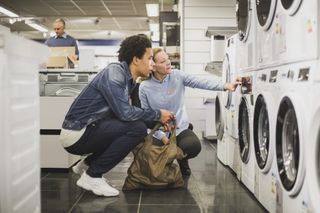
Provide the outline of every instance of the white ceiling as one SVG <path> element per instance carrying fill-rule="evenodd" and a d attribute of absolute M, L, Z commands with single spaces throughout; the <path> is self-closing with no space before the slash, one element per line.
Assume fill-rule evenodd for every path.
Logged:
<path fill-rule="evenodd" d="M 149 33 L 149 22 L 153 23 L 157 23 L 159 19 L 147 17 L 145 3 L 159 3 L 161 11 L 171 11 L 175 0 L 0 0 L 0 5 L 17 13 L 22 20 L 33 18 L 46 27 L 51 32 L 52 28 L 52 24 L 55 19 L 61 17 L 66 21 L 66 32 L 77 39 L 121 39 L 129 35 L 140 33 Z M 35 30 L 19 20 L 12 24 L 9 23 L 9 18 L 0 13 L 0 24 L 10 28 L 12 31 L 32 39 L 43 39 L 43 33 Z"/>

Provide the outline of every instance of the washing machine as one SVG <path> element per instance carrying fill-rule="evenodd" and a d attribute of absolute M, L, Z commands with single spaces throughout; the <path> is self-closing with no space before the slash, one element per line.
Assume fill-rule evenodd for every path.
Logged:
<path fill-rule="evenodd" d="M 275 68 L 258 70 L 256 74 L 255 95 L 256 93 L 253 120 L 253 139 L 255 158 L 255 178 L 254 195 L 265 208 L 270 212 L 276 212 L 276 195 L 277 169 L 275 160 L 275 140 L 276 118 L 278 108 L 277 106 L 280 97 L 279 92 L 280 87 L 278 81 L 278 70 Z"/>
<path fill-rule="evenodd" d="M 236 174 L 238 178 L 240 177 L 239 166 L 240 166 L 239 149 L 238 141 L 237 118 L 237 105 L 235 100 L 237 93 L 233 92 L 224 92 L 223 97 L 223 104 L 225 112 L 225 133 L 224 135 L 227 147 L 227 164 Z M 226 39 L 225 50 L 225 55 L 223 63 L 223 69 L 222 78 L 225 83 L 231 83 L 236 79 L 238 70 L 236 60 L 238 59 L 237 55 L 238 39 L 238 33 Z"/>
<path fill-rule="evenodd" d="M 310 128 L 311 112 L 310 108 L 312 104 L 312 100 L 315 99 L 312 92 L 312 79 L 318 71 L 317 61 L 310 62 L 297 63 L 281 66 L 279 76 L 280 74 L 279 84 L 281 85 L 280 96 L 280 100 L 277 114 L 276 129 L 276 158 L 279 184 L 277 190 L 277 211 L 282 212 L 308 212 L 313 211 L 310 202 L 308 185 L 305 178 L 306 170 L 306 154 L 305 150 L 309 145 L 308 136 Z"/>
<path fill-rule="evenodd" d="M 217 92 L 217 95 L 215 99 L 215 121 L 217 137 L 217 156 L 221 163 L 227 166 L 228 164 L 228 139 L 226 138 L 227 128 L 227 113 L 230 107 L 231 99 L 232 101 L 232 96 L 231 92 L 220 91 L 222 92 Z M 222 71 L 222 82 L 224 83 L 231 82 L 231 73 L 234 72 L 235 66 L 236 50 L 235 45 L 235 41 L 234 37 L 231 37 L 225 41 L 225 54 L 223 62 Z"/>
<path fill-rule="evenodd" d="M 311 208 L 314 209 L 314 212 L 319 213 L 320 211 L 320 153 L 320 101 L 315 98 L 312 105 L 311 112 L 311 119 L 310 130 L 308 140 L 310 144 L 306 149 L 307 155 L 307 167 L 306 174 L 309 192 L 309 196 L 311 200 Z M 320 97 L 320 81 L 318 81 L 313 85 L 314 97 Z"/>
<path fill-rule="evenodd" d="M 238 60 L 237 50 L 239 42 L 238 41 L 238 34 L 235 34 L 228 39 L 226 40 L 225 51 L 225 55 L 223 63 L 223 71 L 222 76 L 223 80 L 225 83 L 229 83 L 233 82 L 236 78 L 238 74 L 237 60 Z M 236 123 L 234 114 L 235 110 L 235 95 L 237 95 L 237 93 L 228 91 L 230 92 L 225 92 L 224 101 L 223 105 L 224 104 L 226 111 L 226 133 L 232 136 L 233 137 L 238 138 L 238 133 L 237 128 L 234 124 Z"/>
<path fill-rule="evenodd" d="M 276 41 L 275 37 L 278 30 L 275 24 L 274 19 L 277 7 L 277 0 L 255 0 L 254 9 L 255 13 L 256 27 L 256 38 L 257 36 L 256 45 L 257 50 L 256 55 L 256 63 L 257 67 L 267 67 L 274 64 L 278 57 L 276 50 Z"/>
<path fill-rule="evenodd" d="M 253 79 L 254 81 L 254 72 L 246 72 L 239 75 L 243 78 L 241 88 L 240 90 L 241 96 L 239 96 L 238 120 L 239 150 L 240 158 L 241 162 L 240 163 L 241 172 L 240 179 L 247 188 L 254 194 L 254 184 L 255 172 L 254 168 L 255 164 L 255 160 L 253 148 L 253 121 L 254 101 L 254 97 L 252 89 L 254 84 Z"/>
<path fill-rule="evenodd" d="M 278 57 L 278 62 L 283 64 L 286 63 L 299 62 L 307 60 L 313 60 L 319 57 L 319 33 L 319 0 L 278 0 L 277 11 L 275 17 L 276 35 L 275 39 L 276 45 L 276 50 Z"/>
<path fill-rule="evenodd" d="M 238 47 L 239 54 L 236 56 L 240 59 L 237 61 L 238 65 L 237 65 L 240 71 L 247 71 L 255 68 L 256 64 L 256 20 L 254 17 L 255 9 L 254 4 L 254 0 L 236 0 L 236 16 L 237 20 L 238 38 L 239 42 Z"/>

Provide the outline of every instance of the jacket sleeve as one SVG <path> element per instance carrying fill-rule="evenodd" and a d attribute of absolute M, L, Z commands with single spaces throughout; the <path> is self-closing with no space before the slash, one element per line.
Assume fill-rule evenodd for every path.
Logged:
<path fill-rule="evenodd" d="M 127 81 L 124 72 L 120 68 L 116 69 L 115 67 L 109 66 L 109 69 L 104 72 L 103 76 L 100 80 L 98 88 L 102 95 L 106 100 L 108 104 L 114 113 L 120 120 L 127 121 L 133 121 L 137 120 L 152 121 L 160 119 L 160 110 L 147 109 L 143 109 L 130 105 L 129 100 L 129 92 L 127 89 Z"/>

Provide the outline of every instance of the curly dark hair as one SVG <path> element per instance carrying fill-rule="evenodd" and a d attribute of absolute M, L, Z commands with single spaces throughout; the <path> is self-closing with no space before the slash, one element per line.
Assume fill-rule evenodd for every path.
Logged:
<path fill-rule="evenodd" d="M 128 37 L 124 40 L 122 42 L 120 45 L 120 49 L 118 51 L 118 60 L 121 61 L 125 61 L 129 66 L 135 56 L 141 59 L 145 53 L 146 52 L 146 48 L 152 48 L 152 44 L 151 41 L 146 35 L 142 34 L 137 34 L 139 35 L 135 35 Z"/>

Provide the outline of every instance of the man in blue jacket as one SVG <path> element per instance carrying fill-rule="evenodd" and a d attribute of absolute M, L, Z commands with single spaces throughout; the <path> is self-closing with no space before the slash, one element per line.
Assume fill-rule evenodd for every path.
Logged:
<path fill-rule="evenodd" d="M 102 175 L 110 170 L 115 166 L 138 144 L 143 141 L 147 133 L 147 125 L 150 129 L 157 120 L 165 124 L 174 118 L 172 113 L 163 109 L 142 109 L 131 105 L 129 101 L 130 95 L 134 88 L 137 77 L 149 77 L 154 64 L 152 58 L 153 54 L 150 40 L 144 35 L 136 35 L 127 38 L 121 43 L 118 56 L 119 62 L 110 64 L 97 75 L 82 91 L 72 104 L 64 120 L 60 137 L 60 140 L 64 148 L 69 152 L 76 155 L 90 155 L 73 167 L 73 171 L 81 175 L 80 179 L 77 181 L 77 185 L 98 195 L 109 196 L 117 196 L 120 192 L 108 184 L 102 176 Z"/>

